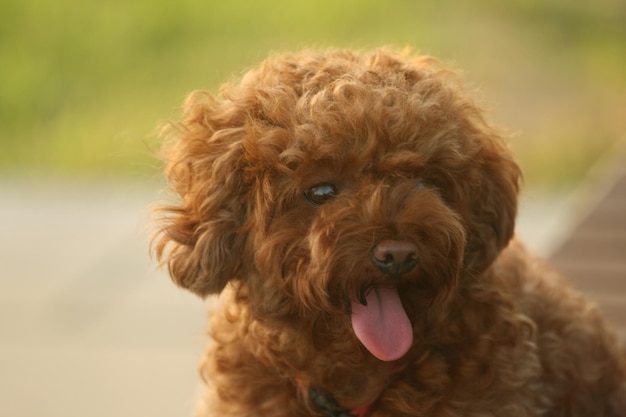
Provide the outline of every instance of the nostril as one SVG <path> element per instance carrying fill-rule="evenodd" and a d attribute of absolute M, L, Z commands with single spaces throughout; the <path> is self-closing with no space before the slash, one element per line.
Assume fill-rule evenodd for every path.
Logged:
<path fill-rule="evenodd" d="M 393 240 L 385 240 L 378 243 L 372 250 L 371 254 L 372 260 L 378 269 L 386 274 L 395 275 L 400 275 L 413 269 L 417 264 L 419 260 L 418 253 L 418 249 L 416 245 L 410 242 Z"/>
<path fill-rule="evenodd" d="M 380 245 L 375 246 L 372 252 L 372 256 L 375 262 L 378 262 L 384 264 L 390 264 L 394 262 L 394 256 L 391 250 L 385 245 L 378 244 Z"/>
<path fill-rule="evenodd" d="M 378 253 L 374 255 L 374 256 L 377 261 L 383 264 L 388 265 L 393 263 L 395 259 L 393 255 L 389 253 Z"/>

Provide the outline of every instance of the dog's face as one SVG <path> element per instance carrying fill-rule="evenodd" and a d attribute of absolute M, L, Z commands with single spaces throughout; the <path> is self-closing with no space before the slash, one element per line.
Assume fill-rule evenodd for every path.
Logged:
<path fill-rule="evenodd" d="M 255 314 L 267 316 L 317 317 L 324 314 L 349 322 L 358 340 L 375 356 L 386 361 L 399 358 L 409 349 L 415 331 L 428 320 L 439 317 L 461 280 L 477 277 L 494 259 L 512 236 L 516 211 L 519 170 L 499 136 L 485 124 L 476 106 L 462 92 L 450 73 L 436 68 L 427 58 L 407 60 L 381 51 L 361 56 L 348 52 L 278 57 L 249 72 L 238 86 L 224 89 L 218 99 L 198 93 L 187 102 L 186 119 L 175 130 L 171 144 L 167 149 L 169 179 L 181 201 L 167 209 L 156 253 L 167 262 L 174 282 L 203 296 L 220 292 L 232 280 Z"/>

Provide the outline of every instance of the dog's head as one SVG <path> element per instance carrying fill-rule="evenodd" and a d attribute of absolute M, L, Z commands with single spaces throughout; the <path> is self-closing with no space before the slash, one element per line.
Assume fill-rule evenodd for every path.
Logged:
<path fill-rule="evenodd" d="M 401 356 L 411 342 L 408 330 L 419 317 L 443 307 L 461 280 L 474 278 L 487 268 L 512 237 L 516 212 L 519 171 L 502 139 L 483 119 L 477 106 L 464 94 L 454 75 L 429 58 L 411 58 L 382 51 L 365 54 L 342 51 L 274 57 L 246 74 L 238 85 L 224 86 L 217 99 L 206 93 L 194 93 L 185 105 L 185 120 L 173 128 L 166 150 L 168 178 L 179 198 L 175 205 L 164 208 L 160 236 L 155 240 L 157 254 L 169 267 L 172 278 L 178 284 L 202 296 L 218 293 L 231 281 L 256 312 L 267 315 L 350 313 L 355 334 L 374 355 L 385 360 Z M 394 340 L 393 346 L 381 339 Z"/>

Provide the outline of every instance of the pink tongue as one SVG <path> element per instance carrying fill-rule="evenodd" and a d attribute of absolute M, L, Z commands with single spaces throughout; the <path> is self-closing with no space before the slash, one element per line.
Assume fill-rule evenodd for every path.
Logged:
<path fill-rule="evenodd" d="M 400 358 L 409 350 L 413 342 L 412 326 L 401 303 L 397 290 L 389 288 L 375 288 L 366 296 L 367 307 L 357 302 L 352 302 L 352 326 L 356 336 L 372 355 L 383 361 L 392 361 Z"/>

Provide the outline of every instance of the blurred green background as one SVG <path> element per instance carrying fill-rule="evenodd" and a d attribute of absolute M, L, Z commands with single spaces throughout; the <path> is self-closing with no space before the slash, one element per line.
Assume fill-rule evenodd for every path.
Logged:
<path fill-rule="evenodd" d="M 506 0 L 442 1 L 392 0 L 243 1 L 181 0 L 175 1 L 4 0 L 0 5 L 0 176 L 98 176 L 149 179 L 159 175 L 159 165 L 151 155 L 157 150 L 156 125 L 177 116 L 179 105 L 190 91 L 201 88 L 216 91 L 220 84 L 263 59 L 269 51 L 294 50 L 310 47 L 342 47 L 365 48 L 389 45 L 433 55 L 461 69 L 469 84 L 482 90 L 482 102 L 491 110 L 490 119 L 512 132 L 512 144 L 525 170 L 528 183 L 553 186 L 580 181 L 590 166 L 626 132 L 626 4 L 623 0 Z"/>

